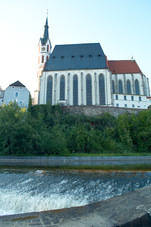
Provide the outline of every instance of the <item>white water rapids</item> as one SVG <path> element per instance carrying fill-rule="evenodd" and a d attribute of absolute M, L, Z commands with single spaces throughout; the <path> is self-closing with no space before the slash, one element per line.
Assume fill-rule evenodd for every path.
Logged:
<path fill-rule="evenodd" d="M 0 169 L 0 215 L 14 214 L 19 213 L 38 211 L 49 210 L 69 207 L 76 206 L 86 205 L 86 204 L 102 200 L 134 190 L 151 184 L 151 172 L 140 172 L 136 173 L 132 172 L 121 172 L 89 171 L 58 171 L 42 170 Z"/>

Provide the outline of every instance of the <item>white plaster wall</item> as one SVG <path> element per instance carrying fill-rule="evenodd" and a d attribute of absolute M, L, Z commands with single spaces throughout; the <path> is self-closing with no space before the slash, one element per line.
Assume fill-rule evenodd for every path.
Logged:
<path fill-rule="evenodd" d="M 18 104 L 19 105 L 22 107 L 28 107 L 29 103 L 29 92 L 26 87 L 22 87 L 14 86 L 15 87 L 10 86 L 9 87 L 8 86 L 4 92 L 4 99 L 3 101 L 5 105 L 6 103 L 6 105 L 10 103 L 12 101 L 16 101 Z M 15 93 L 18 92 L 18 97 L 15 97 Z M 22 101 L 22 105 L 20 105 L 20 103 L 18 102 Z"/>
<path fill-rule="evenodd" d="M 127 108 L 133 108 L 147 109 L 150 104 L 150 100 L 149 99 L 148 100 L 146 96 L 138 95 L 133 95 L 117 94 L 113 94 L 113 105 L 116 107 L 118 103 L 119 107 L 125 107 L 125 104 L 127 104 Z M 134 99 L 132 102 L 131 97 L 132 95 Z M 116 100 L 116 95 L 118 95 L 118 100 Z M 126 96 L 126 100 L 124 100 L 124 96 Z M 139 101 L 139 97 L 141 97 L 141 101 Z M 133 106 L 134 104 L 134 107 Z"/>
<path fill-rule="evenodd" d="M 60 98 L 60 79 L 61 75 L 65 75 L 65 101 L 67 101 L 68 95 L 68 91 L 69 93 L 69 105 L 73 105 L 73 76 L 76 75 L 78 76 L 78 105 L 82 104 L 86 105 L 86 77 L 89 73 L 90 74 L 92 79 L 92 103 L 93 105 L 98 104 L 99 106 L 99 89 L 98 78 L 100 74 L 104 74 L 105 86 L 105 99 L 106 105 L 111 105 L 111 93 L 110 78 L 110 74 L 109 70 L 103 69 L 99 69 L 101 70 L 79 70 L 63 71 L 59 71 L 43 72 L 43 74 L 41 78 L 41 82 L 40 99 L 40 104 L 46 104 L 47 84 L 47 77 L 51 75 L 53 79 L 53 92 L 52 97 L 53 101 L 52 102 L 53 105 L 59 102 Z M 55 86 L 55 74 L 57 74 L 56 96 L 56 100 L 54 100 Z M 83 76 L 83 91 L 81 88 L 81 82 Z M 95 101 L 95 90 L 97 87 L 97 96 Z M 97 85 L 95 88 L 95 73 L 96 75 L 96 81 Z M 83 103 L 82 100 L 82 91 L 83 93 Z M 69 77 L 69 81 L 68 80 L 68 74 L 70 74 Z M 69 85 L 68 87 L 68 81 Z"/>
<path fill-rule="evenodd" d="M 135 80 L 137 79 L 139 81 L 140 95 L 144 95 L 144 90 L 145 90 L 148 97 L 149 91 L 147 83 L 147 79 L 144 75 L 137 73 L 135 74 L 133 74 L 134 80 L 134 88 L 135 86 Z M 130 79 L 131 86 L 131 90 L 132 94 L 134 94 L 132 88 L 132 74 L 121 74 L 117 74 L 117 88 L 118 86 L 118 81 L 121 80 L 122 80 L 123 86 L 123 93 L 124 91 L 124 75 L 125 75 L 126 83 L 128 79 L 129 81 Z M 115 93 L 116 91 L 116 78 L 115 80 L 116 75 L 114 74 L 112 74 L 112 80 L 114 81 L 115 87 Z"/>

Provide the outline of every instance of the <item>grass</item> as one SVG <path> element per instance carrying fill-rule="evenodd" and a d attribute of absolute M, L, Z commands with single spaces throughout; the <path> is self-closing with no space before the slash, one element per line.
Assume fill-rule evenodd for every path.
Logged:
<path fill-rule="evenodd" d="M 129 152 L 125 152 L 123 153 L 100 153 L 102 154 L 98 153 L 95 154 L 91 153 L 73 153 L 65 155 L 64 154 L 62 155 L 42 155 L 44 156 L 36 155 L 26 155 L 26 156 L 22 154 L 23 155 L 4 155 L 0 154 L 0 156 L 5 157 L 9 156 L 10 157 L 36 157 L 34 158 L 39 157 L 93 157 L 100 156 L 98 157 L 112 156 L 116 156 L 114 157 L 119 156 L 151 156 L 151 153 L 145 153 Z"/>
<path fill-rule="evenodd" d="M 7 166 L 0 166 L 0 169 L 8 168 L 11 169 L 37 169 L 42 170 L 40 169 L 55 170 L 90 170 L 111 171 L 151 171 L 151 164 L 126 164 L 122 165 L 82 165 L 72 166 L 68 165 L 62 166 L 24 166 L 20 165 L 16 166 L 17 165 Z"/>
<path fill-rule="evenodd" d="M 107 156 L 151 156 L 151 153 L 138 153 L 126 152 L 124 153 L 106 153 L 98 154 L 94 154 L 90 153 L 92 154 L 84 153 L 75 153 L 68 156 L 70 157 L 74 156 L 81 157 L 89 157 L 93 156 L 91 157 L 100 156 L 102 157 Z"/>

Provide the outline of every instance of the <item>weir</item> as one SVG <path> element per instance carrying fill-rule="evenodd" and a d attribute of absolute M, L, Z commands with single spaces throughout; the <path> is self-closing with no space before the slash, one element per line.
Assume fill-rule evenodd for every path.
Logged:
<path fill-rule="evenodd" d="M 89 157 L 30 157 L 4 156 L 0 156 L 0 166 L 37 166 L 51 167 L 54 166 L 63 166 L 70 165 L 68 166 L 88 165 L 114 165 L 133 164 L 151 164 L 151 156 L 107 156 L 103 157 L 99 156 Z"/>
<path fill-rule="evenodd" d="M 119 196 L 117 196 L 107 200 L 90 204 L 85 206 L 68 208 L 68 209 L 55 210 L 51 211 L 30 213 L 0 217 L 0 226 L 7 227 L 12 226 L 10 227 L 16 226 L 14 227 L 24 226 L 28 227 L 29 226 L 54 226 L 69 227 L 73 226 L 84 227 L 91 227 L 95 226 L 100 227 L 133 227 L 151 226 L 151 186 L 150 186 Z"/>
<path fill-rule="evenodd" d="M 128 219 L 125 219 L 120 212 L 123 208 L 123 212 L 131 212 L 128 210 L 133 208 L 136 212 L 137 216 L 133 215 L 129 221 L 137 219 L 138 212 L 140 214 L 139 218 L 145 215 L 145 220 L 149 220 L 150 211 L 149 204 L 151 204 L 150 195 L 144 194 L 142 197 L 142 192 L 148 193 L 150 192 L 147 188 L 151 188 L 151 172 L 127 172 L 105 171 L 65 171 L 37 169 L 4 169 L 0 169 L 0 215 L 7 215 L 0 217 L 0 226 L 64 226 L 103 226 L 118 226 L 118 221 L 117 216 L 126 223 Z M 127 196 L 125 195 L 130 192 L 135 196 L 126 197 L 122 197 L 119 195 Z M 142 186 L 148 186 L 143 189 Z M 148 204 L 146 207 L 146 199 Z M 109 216 L 108 212 L 110 213 L 111 217 Z M 128 197 L 129 205 L 127 199 Z M 136 205 L 135 210 L 134 205 Z"/>

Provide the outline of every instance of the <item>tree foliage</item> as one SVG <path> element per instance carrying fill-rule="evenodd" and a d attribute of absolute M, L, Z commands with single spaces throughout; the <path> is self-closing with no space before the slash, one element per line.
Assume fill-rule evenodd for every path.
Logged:
<path fill-rule="evenodd" d="M 133 114 L 132 115 L 126 114 L 120 115 L 117 119 L 108 113 L 105 113 L 101 116 L 90 117 L 83 115 L 76 115 L 74 116 L 63 112 L 60 106 L 42 105 L 30 107 L 28 111 L 19 107 L 16 103 L 10 103 L 9 105 L 5 105 L 0 108 L 0 155 L 66 155 L 80 153 L 98 154 L 105 153 L 124 153 L 128 151 L 135 152 L 151 152 L 151 110 L 146 110 L 141 112 L 137 115 Z"/>

